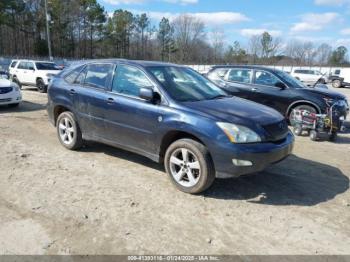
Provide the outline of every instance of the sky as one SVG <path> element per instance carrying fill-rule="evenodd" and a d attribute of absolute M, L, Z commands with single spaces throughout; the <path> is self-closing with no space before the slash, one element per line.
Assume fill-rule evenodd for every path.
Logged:
<path fill-rule="evenodd" d="M 316 44 L 325 42 L 335 47 L 341 45 L 345 45 L 350 51 L 350 0 L 255 0 L 98 0 L 105 8 L 107 12 L 111 13 L 117 9 L 126 9 L 135 13 L 147 13 L 151 18 L 153 24 L 158 24 L 160 20 L 164 16 L 171 19 L 182 13 L 191 14 L 200 18 L 206 25 L 206 29 L 209 33 L 214 30 L 222 32 L 226 43 L 231 44 L 236 40 L 240 41 L 244 46 L 251 36 L 267 31 L 273 36 L 278 37 L 287 42 L 293 39 L 304 41 L 312 41 Z"/>

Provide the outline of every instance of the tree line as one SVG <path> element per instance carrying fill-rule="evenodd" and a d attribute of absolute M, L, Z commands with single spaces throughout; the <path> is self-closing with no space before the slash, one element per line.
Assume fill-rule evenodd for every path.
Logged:
<path fill-rule="evenodd" d="M 159 23 L 155 25 L 146 13 L 136 14 L 126 10 L 119 9 L 110 14 L 95 0 L 48 0 L 48 14 L 52 51 L 54 57 L 77 59 L 100 58 L 110 57 L 149 60 L 159 60 L 180 63 L 205 64 L 233 63 L 256 64 L 322 65 L 349 65 L 348 50 L 343 45 L 335 48 L 325 43 L 317 45 L 309 41 L 289 41 L 285 44 L 280 38 L 271 36 L 268 32 L 250 37 L 247 45 L 243 46 L 237 41 L 231 44 L 226 43 L 223 31 L 218 28 L 209 30 L 203 21 L 196 17 L 188 14 L 179 15 L 171 20 L 164 16 Z M 44 0 L 1 0 L 0 5 L 0 55 L 6 56 L 29 57 L 48 57 L 48 51 Z"/>

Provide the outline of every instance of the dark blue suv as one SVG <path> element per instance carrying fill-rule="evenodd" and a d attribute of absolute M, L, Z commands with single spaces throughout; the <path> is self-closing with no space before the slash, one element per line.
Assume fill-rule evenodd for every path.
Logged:
<path fill-rule="evenodd" d="M 164 165 L 173 183 L 181 190 L 188 193 L 199 193 L 210 187 L 216 177 L 232 177 L 260 171 L 268 166 L 285 158 L 291 153 L 295 137 L 289 132 L 285 118 L 274 109 L 236 97 L 230 96 L 200 74 L 189 68 L 171 64 L 152 62 L 120 60 L 96 60 L 74 65 L 60 73 L 50 84 L 48 92 L 48 112 L 51 122 L 56 126 L 59 140 L 64 147 L 73 150 L 80 148 L 85 140 L 96 141 L 131 151 L 145 156 Z"/>

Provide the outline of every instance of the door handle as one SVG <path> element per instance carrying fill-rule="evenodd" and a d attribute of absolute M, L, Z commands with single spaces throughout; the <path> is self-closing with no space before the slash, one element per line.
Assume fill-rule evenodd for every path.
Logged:
<path fill-rule="evenodd" d="M 114 99 L 112 98 L 108 98 L 107 100 L 107 104 L 113 104 L 114 103 Z"/>
<path fill-rule="evenodd" d="M 70 94 L 72 95 L 76 94 L 76 93 L 75 89 L 70 89 Z"/>

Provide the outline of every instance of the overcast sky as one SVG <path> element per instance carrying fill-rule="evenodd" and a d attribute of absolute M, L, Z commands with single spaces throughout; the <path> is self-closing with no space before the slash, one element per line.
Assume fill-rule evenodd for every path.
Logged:
<path fill-rule="evenodd" d="M 158 23 L 163 16 L 171 18 L 181 13 L 187 13 L 192 14 L 200 18 L 206 23 L 208 32 L 214 28 L 224 32 L 226 42 L 230 43 L 235 40 L 239 40 L 244 44 L 251 35 L 259 34 L 266 30 L 272 35 L 280 37 L 286 41 L 292 38 L 303 40 L 308 40 L 316 42 L 326 42 L 333 46 L 344 45 L 350 50 L 350 0 L 271 0 L 267 1 L 257 0 L 98 0 L 105 8 L 107 12 L 112 12 L 116 9 L 120 8 L 129 10 L 135 13 L 139 13 L 146 12 L 152 19 L 152 23 Z"/>

